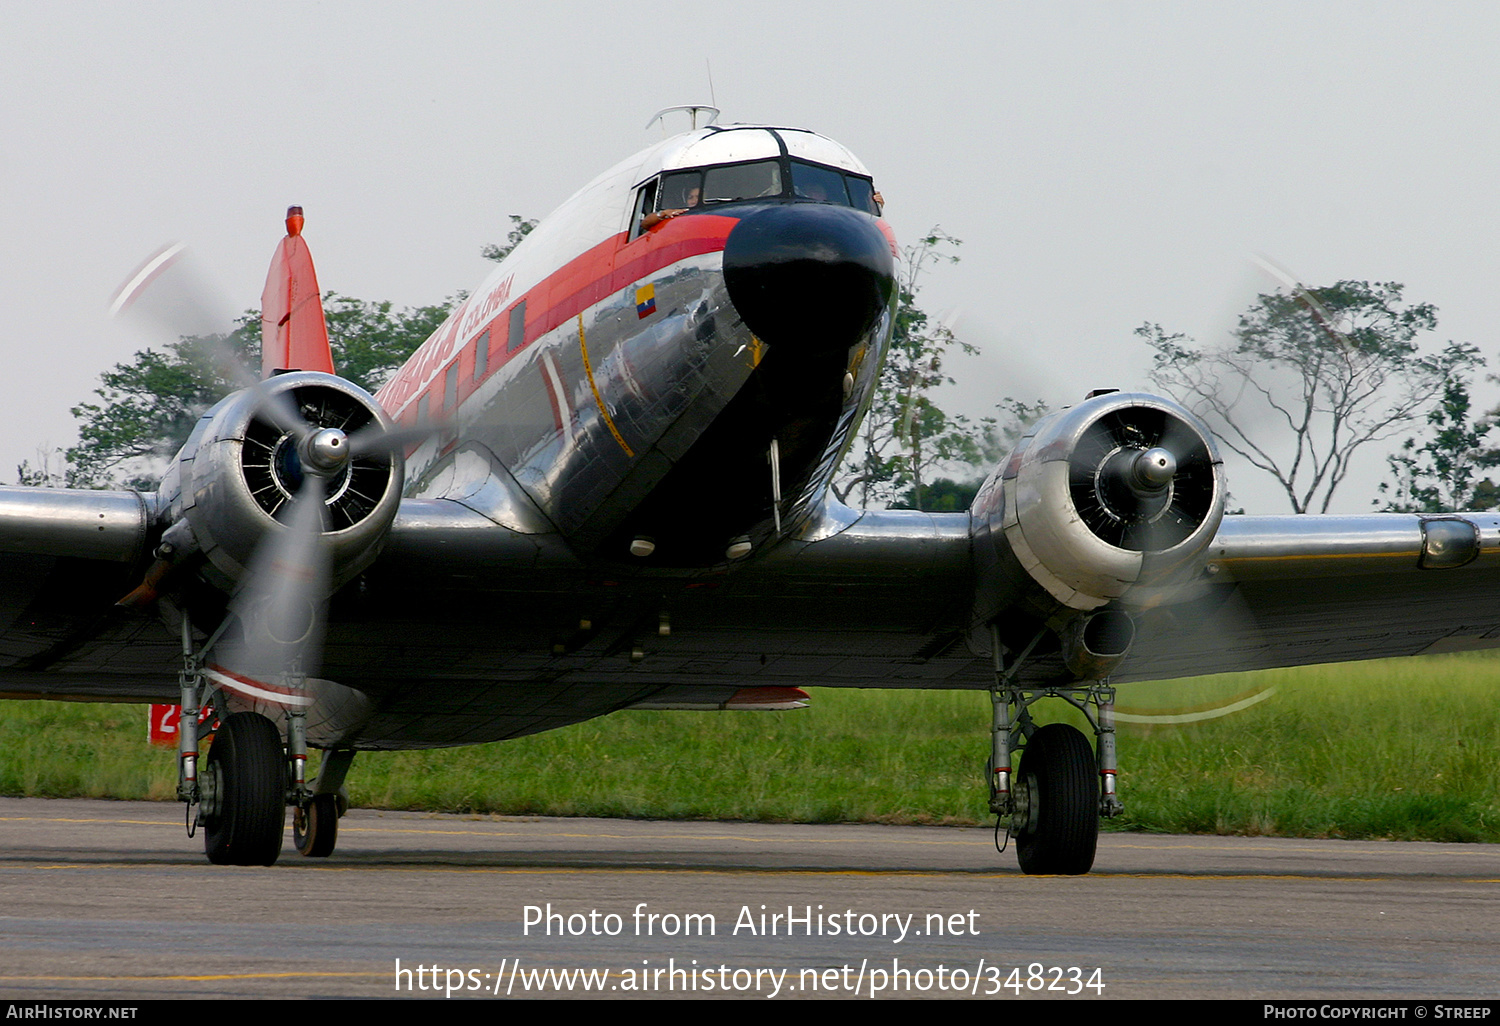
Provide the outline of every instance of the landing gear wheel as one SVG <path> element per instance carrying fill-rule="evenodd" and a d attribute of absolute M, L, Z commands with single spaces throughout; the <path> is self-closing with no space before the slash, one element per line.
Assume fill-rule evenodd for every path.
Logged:
<path fill-rule="evenodd" d="M 338 796 L 334 794 L 319 794 L 313 796 L 305 807 L 298 807 L 294 813 L 294 839 L 298 852 L 307 857 L 326 857 L 332 853 L 336 845 L 338 818 Z"/>
<path fill-rule="evenodd" d="M 239 713 L 229 716 L 219 728 L 208 755 L 207 770 L 213 778 L 213 807 L 204 809 L 205 850 L 210 862 L 219 865 L 274 865 L 282 847 L 285 816 L 287 773 L 279 731 L 270 720 L 256 713 Z"/>
<path fill-rule="evenodd" d="M 1020 781 L 1026 792 L 1023 810 L 1018 811 L 1016 827 L 1017 852 L 1021 869 L 1028 874 L 1078 875 L 1090 872 L 1098 845 L 1099 785 L 1095 755 L 1083 733 L 1065 724 L 1049 724 L 1038 729 L 1030 738 L 1021 758 Z"/>

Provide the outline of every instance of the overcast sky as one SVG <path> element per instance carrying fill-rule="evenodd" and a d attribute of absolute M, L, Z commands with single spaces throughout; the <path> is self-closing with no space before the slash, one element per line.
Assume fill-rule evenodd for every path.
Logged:
<path fill-rule="evenodd" d="M 1045 387 L 1067 402 L 1095 386 L 1145 386 L 1147 357 L 1131 331 L 1145 320 L 1204 337 L 1223 333 L 1259 286 L 1246 257 L 1263 252 L 1311 285 L 1346 279 L 1394 280 L 1441 312 L 1438 338 L 1474 342 L 1500 367 L 1494 250 L 1500 211 L 1493 178 L 1500 150 L 1500 6 L 1462 3 L 780 3 L 614 3 L 9 3 L 0 8 L 0 265 L 9 400 L 0 411 L 0 481 L 40 445 L 74 441 L 70 407 L 88 398 L 101 372 L 151 341 L 105 316 L 111 292 L 143 257 L 168 240 L 188 241 L 238 309 L 255 306 L 288 203 L 303 204 L 322 286 L 356 297 L 425 305 L 478 283 L 488 269 L 478 250 L 505 235 L 508 214 L 544 215 L 596 172 L 662 135 L 641 126 L 661 106 L 709 100 L 709 70 L 724 119 L 809 127 L 848 144 L 872 170 L 899 238 L 912 239 L 936 223 L 963 240 L 962 263 L 929 276 L 924 304 L 984 348 L 955 403 L 979 415 L 988 401 Z M 1252 512 L 1283 512 L 1275 494 L 1239 470 L 1230 485 Z M 1377 456 L 1336 507 L 1365 511 L 1383 463 Z"/>

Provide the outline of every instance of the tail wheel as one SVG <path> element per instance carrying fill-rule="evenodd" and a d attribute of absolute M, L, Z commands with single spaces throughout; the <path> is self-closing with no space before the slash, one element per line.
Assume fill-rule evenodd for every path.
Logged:
<path fill-rule="evenodd" d="M 1090 872 L 1097 848 L 1099 805 L 1099 785 L 1095 755 L 1083 733 L 1066 724 L 1049 724 L 1038 729 L 1028 741 L 1021 758 L 1020 781 L 1026 792 L 1025 809 L 1018 814 L 1016 828 L 1017 851 L 1021 869 L 1028 874 L 1078 875 Z"/>
<path fill-rule="evenodd" d="M 285 818 L 287 774 L 279 731 L 269 719 L 256 713 L 237 713 L 226 718 L 217 732 L 207 759 L 208 773 L 213 776 L 214 810 L 204 820 L 206 853 L 210 862 L 222 865 L 274 865 L 282 847 Z"/>
<path fill-rule="evenodd" d="M 336 844 L 338 817 L 338 796 L 334 794 L 319 794 L 314 796 L 305 807 L 298 807 L 294 814 L 294 840 L 298 851 L 306 857 L 326 857 L 332 853 Z"/>

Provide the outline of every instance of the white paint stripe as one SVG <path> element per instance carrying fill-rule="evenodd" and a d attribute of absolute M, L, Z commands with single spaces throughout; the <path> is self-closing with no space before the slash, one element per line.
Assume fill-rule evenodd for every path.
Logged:
<path fill-rule="evenodd" d="M 309 707 L 313 700 L 308 696 L 273 690 L 268 686 L 237 677 L 210 667 L 204 667 L 204 675 L 226 688 L 249 699 L 268 702 L 285 707 Z"/>
<path fill-rule="evenodd" d="M 575 437 L 572 420 L 572 411 L 567 401 L 564 387 L 553 352 L 546 352 L 543 357 L 544 377 L 554 398 L 565 441 L 571 443 Z"/>

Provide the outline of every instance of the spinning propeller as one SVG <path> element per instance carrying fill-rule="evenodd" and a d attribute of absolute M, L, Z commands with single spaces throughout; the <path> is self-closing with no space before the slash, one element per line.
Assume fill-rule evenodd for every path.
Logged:
<path fill-rule="evenodd" d="M 1179 545 L 1204 521 L 1214 503 L 1215 469 L 1198 431 L 1147 404 L 1105 413 L 1068 441 L 1067 503 L 1090 534 L 1117 549 L 1144 554 L 1148 562 Z M 1257 649 L 1263 644 L 1257 622 L 1236 591 L 1207 574 L 1188 576 L 1186 572 L 1202 564 L 1197 559 L 1159 584 L 1136 588 L 1123 602 L 1140 628 L 1129 650 L 1132 657 L 1179 670 L 1186 642 L 1207 632 L 1217 647 Z M 1163 724 L 1212 718 L 1232 713 L 1270 696 L 1268 687 L 1252 677 L 1236 676 L 1128 684 L 1119 694 L 1119 719 Z M 1195 408 L 1213 435 L 1223 440 L 1236 424 L 1254 438 L 1272 434 L 1286 423 L 1276 403 L 1300 387 L 1275 365 L 1256 364 L 1254 382 L 1205 380 L 1203 394 L 1210 398 Z M 992 336 L 981 352 L 1006 354 L 1006 364 L 977 378 L 1004 382 L 1006 391 L 1025 400 L 1045 395 L 1054 409 L 1076 400 L 1078 385 L 1061 386 L 1055 364 L 1049 369 L 1025 357 L 1041 348 L 1041 341 L 1004 338 L 981 318 L 966 318 L 960 334 Z M 1347 346 L 1332 317 L 1294 276 L 1263 257 L 1254 259 L 1254 282 L 1246 280 L 1244 302 L 1223 320 L 1233 327 L 1242 311 L 1264 293 L 1279 288 L 1304 308 L 1312 325 Z"/>
<path fill-rule="evenodd" d="M 319 673 L 328 596 L 374 557 L 399 501 L 403 449 L 432 435 L 433 426 L 395 431 L 371 398 L 356 387 L 336 378 L 315 273 L 301 232 L 303 216 L 296 206 L 288 211 L 287 236 L 278 247 L 262 298 L 263 375 L 254 374 L 221 335 L 203 335 L 206 312 L 226 309 L 193 271 L 180 244 L 164 247 L 133 274 L 114 298 L 112 314 L 144 314 L 182 338 L 198 332 L 214 372 L 243 391 L 220 405 L 181 484 L 201 496 L 168 531 L 177 541 L 190 532 L 193 550 L 201 549 L 235 584 L 225 631 L 206 654 L 206 673 L 247 706 L 270 713 L 311 704 L 301 685 Z M 154 570 L 144 588 L 148 600 L 167 570 Z M 225 437 L 235 442 L 226 458 L 215 445 Z M 165 544 L 173 566 L 184 557 Z"/>

